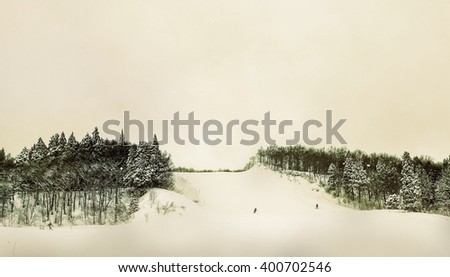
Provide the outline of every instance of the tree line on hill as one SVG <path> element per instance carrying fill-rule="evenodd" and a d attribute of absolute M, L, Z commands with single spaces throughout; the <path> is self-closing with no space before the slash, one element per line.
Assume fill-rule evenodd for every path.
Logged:
<path fill-rule="evenodd" d="M 30 148 L 25 147 L 15 159 L 5 155 L 3 148 L 0 154 L 0 218 L 4 225 L 35 225 L 42 222 L 51 222 L 58 225 L 69 224 L 94 224 L 117 223 L 127 220 L 131 214 L 138 209 L 138 199 L 150 188 L 159 188 L 170 189 L 173 184 L 173 166 L 170 155 L 160 150 L 156 135 L 151 142 L 141 142 L 136 145 L 125 140 L 122 134 L 118 141 L 101 138 L 97 127 L 91 134 L 87 134 L 81 141 L 77 141 L 73 133 L 67 139 L 64 133 L 52 135 L 47 146 L 41 138 Z"/>
<path fill-rule="evenodd" d="M 308 172 L 326 177 L 322 184 L 328 192 L 351 203 L 360 208 L 397 209 L 419 212 L 432 212 L 450 215 L 450 158 L 445 159 L 441 162 L 436 162 L 428 157 L 413 157 L 406 151 L 401 158 L 386 154 L 368 154 L 360 150 L 352 151 L 342 148 L 317 149 L 297 145 L 288 147 L 272 146 L 261 148 L 257 153 L 257 159 L 260 163 L 268 166 L 276 170 L 291 170 Z"/>

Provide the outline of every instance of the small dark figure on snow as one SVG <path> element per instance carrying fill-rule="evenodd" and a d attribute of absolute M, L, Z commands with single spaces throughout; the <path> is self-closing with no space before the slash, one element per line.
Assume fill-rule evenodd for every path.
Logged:
<path fill-rule="evenodd" d="M 50 230 L 53 230 L 52 227 L 53 226 L 51 222 L 49 222 L 48 225 L 47 225 Z"/>
<path fill-rule="evenodd" d="M 257 212 L 257 208 L 255 208 L 253 212 L 255 214 Z"/>
<path fill-rule="evenodd" d="M 316 205 L 316 209 L 319 209 L 319 206 L 317 202 Z"/>

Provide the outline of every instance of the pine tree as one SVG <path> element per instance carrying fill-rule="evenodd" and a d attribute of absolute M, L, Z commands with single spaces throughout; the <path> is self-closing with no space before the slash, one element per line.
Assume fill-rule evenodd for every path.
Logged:
<path fill-rule="evenodd" d="M 385 207 L 388 209 L 399 209 L 400 205 L 400 197 L 396 194 L 391 194 L 393 195 L 389 195 L 386 200 Z"/>
<path fill-rule="evenodd" d="M 363 167 L 361 160 L 352 158 L 350 155 L 345 161 L 344 172 L 344 188 L 346 192 L 351 198 L 353 201 L 354 197 L 355 189 L 358 193 L 358 201 L 361 202 L 361 195 L 363 190 L 365 189 L 369 182 L 368 178 L 367 173 Z"/>
<path fill-rule="evenodd" d="M 70 135 L 66 145 L 66 149 L 71 149 L 69 150 L 74 151 L 78 149 L 79 145 L 79 144 L 75 137 L 73 132 L 72 131 L 71 135 Z"/>
<path fill-rule="evenodd" d="M 152 143 L 142 142 L 136 148 L 131 148 L 128 155 L 126 172 L 124 178 L 125 182 L 131 187 L 135 189 L 142 194 L 144 193 L 146 189 L 153 187 L 168 188 L 172 185 L 172 170 L 170 156 L 164 154 L 160 151 L 158 142 L 155 136 Z"/>
<path fill-rule="evenodd" d="M 340 192 L 340 185 L 342 176 L 339 170 L 335 165 L 333 162 L 329 167 L 327 173 L 329 177 L 328 178 L 328 188 L 331 192 L 332 190 L 336 196 L 339 196 Z"/>
<path fill-rule="evenodd" d="M 432 181 L 430 177 L 427 173 L 424 168 L 419 168 L 418 171 L 419 180 L 421 195 L 421 201 L 423 209 L 429 210 L 435 203 L 436 201 L 436 183 Z"/>
<path fill-rule="evenodd" d="M 154 187 L 162 187 L 163 180 L 161 180 L 162 178 L 161 174 L 164 167 L 162 160 L 162 154 L 160 150 L 159 149 L 159 143 L 155 135 L 154 134 L 154 138 L 152 143 L 149 148 L 150 152 L 150 164 L 149 162 L 150 167 L 149 167 L 151 174 L 152 182 Z"/>
<path fill-rule="evenodd" d="M 48 154 L 48 149 L 44 142 L 43 142 L 42 138 L 39 138 L 37 143 L 34 145 L 33 146 L 30 151 L 30 160 L 35 161 L 39 161 L 44 159 Z"/>
<path fill-rule="evenodd" d="M 0 149 L 0 166 L 3 165 L 3 164 L 6 160 L 6 154 L 4 148 Z"/>
<path fill-rule="evenodd" d="M 134 144 L 130 147 L 127 157 L 126 166 L 130 171 L 134 164 L 134 162 L 137 156 L 137 146 Z"/>
<path fill-rule="evenodd" d="M 63 151 L 67 143 L 67 138 L 66 140 L 65 134 L 63 131 L 60 136 L 59 143 L 59 147 L 60 149 L 58 150 Z"/>
<path fill-rule="evenodd" d="M 72 132 L 68 139 L 64 149 L 64 157 L 67 159 L 71 159 L 75 157 L 79 148 L 79 144 L 76 139 L 73 132 Z"/>
<path fill-rule="evenodd" d="M 29 160 L 30 150 L 26 147 L 24 147 L 21 152 L 17 155 L 14 161 L 16 165 L 22 165 L 28 162 Z"/>
<path fill-rule="evenodd" d="M 440 179 L 438 180 L 436 190 L 436 200 L 439 207 L 447 210 L 447 214 L 450 210 L 450 167 L 448 164 L 447 166 L 444 170 Z"/>
<path fill-rule="evenodd" d="M 352 176 L 354 176 L 354 164 L 352 156 L 348 156 L 345 161 L 344 165 L 343 178 L 343 187 L 345 194 L 351 198 L 352 200 L 354 199 L 354 195 L 353 186 L 351 185 L 352 181 Z"/>
<path fill-rule="evenodd" d="M 450 166 L 450 156 L 446 158 L 443 160 L 443 166 L 444 170 Z"/>
<path fill-rule="evenodd" d="M 369 183 L 369 179 L 367 173 L 362 164 L 362 160 L 357 160 L 354 165 L 354 175 L 352 179 L 352 184 L 354 188 L 358 191 L 358 202 L 361 202 L 361 197 L 362 193 L 367 187 Z"/>
<path fill-rule="evenodd" d="M 154 136 L 153 142 L 151 146 L 151 170 L 152 174 L 153 186 L 156 187 L 167 189 L 171 188 L 173 182 L 172 177 L 172 172 L 173 166 L 171 163 L 171 157 L 166 153 L 161 152 L 159 148 L 159 143 L 155 134 Z"/>
<path fill-rule="evenodd" d="M 48 148 L 49 155 L 54 156 L 56 156 L 58 154 L 59 142 L 59 134 L 52 135 L 49 141 Z"/>
<path fill-rule="evenodd" d="M 421 206 L 421 197 L 420 182 L 418 174 L 415 172 L 413 164 L 409 152 L 404 152 L 402 159 L 402 163 L 401 180 L 402 186 L 400 191 L 400 195 L 402 199 L 402 204 L 404 209 L 408 211 L 420 211 L 422 207 Z"/>
<path fill-rule="evenodd" d="M 126 141 L 123 130 L 121 130 L 121 134 L 118 141 L 118 145 L 122 145 L 120 146 L 126 145 L 127 142 Z"/>
<path fill-rule="evenodd" d="M 127 166 L 126 171 L 124 177 L 124 182 L 130 187 L 137 190 L 141 190 L 151 182 L 151 178 L 148 176 L 146 171 L 148 166 L 149 158 L 145 150 L 145 142 L 141 142 L 138 147 L 134 146 L 130 148 L 126 164 Z"/>
<path fill-rule="evenodd" d="M 376 188 L 377 199 L 381 195 L 385 203 L 387 200 L 386 196 L 398 193 L 400 189 L 401 185 L 400 180 L 400 176 L 395 165 L 390 162 L 388 158 L 380 157 L 377 162 L 376 167 L 376 172 L 374 176 L 374 180 L 373 181 Z"/>
<path fill-rule="evenodd" d="M 92 153 L 93 159 L 99 161 L 103 161 L 108 158 L 111 152 L 112 148 L 112 147 L 107 146 L 112 144 L 111 143 L 107 143 L 101 138 L 97 127 L 95 127 L 94 132 L 93 130 L 91 139 L 92 143 Z"/>
<path fill-rule="evenodd" d="M 88 154 L 92 153 L 93 147 L 93 141 L 90 135 L 87 133 L 84 138 L 83 138 L 79 144 L 80 150 Z"/>
<path fill-rule="evenodd" d="M 99 134 L 98 128 L 96 126 L 94 130 L 92 133 L 92 138 L 91 138 L 93 145 L 97 145 L 101 143 L 101 138 Z"/>

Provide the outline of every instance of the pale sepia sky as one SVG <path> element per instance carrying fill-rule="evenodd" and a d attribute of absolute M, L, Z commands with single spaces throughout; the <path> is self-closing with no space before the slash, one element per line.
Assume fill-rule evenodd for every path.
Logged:
<path fill-rule="evenodd" d="M 159 121 L 170 118 L 179 110 L 183 117 L 193 110 L 199 120 L 218 119 L 225 123 L 232 119 L 262 119 L 265 112 L 270 111 L 276 120 L 291 119 L 299 123 L 312 118 L 323 120 L 327 109 L 332 109 L 335 117 L 348 119 L 341 129 L 350 149 L 400 154 L 406 149 L 414 155 L 429 155 L 439 160 L 450 155 L 450 77 L 450 2 L 445 0 L 363 1 L 211 1 L 204 0 L 190 1 L 108 1 L 104 0 L 74 1 L 0 1 L 0 146 L 15 155 L 25 146 L 31 146 L 41 136 L 46 142 L 52 134 L 63 131 L 67 133 L 74 131 L 78 140 L 108 119 L 123 120 L 123 110 L 129 110 L 134 119 Z M 240 167 L 263 143 L 252 147 L 235 144 L 231 146 L 179 146 L 172 143 L 163 147 L 173 156 L 176 165 L 201 168 Z"/>

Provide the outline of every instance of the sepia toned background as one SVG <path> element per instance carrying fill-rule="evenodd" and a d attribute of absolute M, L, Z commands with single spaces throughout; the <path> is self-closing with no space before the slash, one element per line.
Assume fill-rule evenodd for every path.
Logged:
<path fill-rule="evenodd" d="M 233 119 L 261 119 L 268 110 L 276 120 L 290 119 L 300 123 L 310 119 L 324 120 L 326 109 L 331 109 L 337 119 L 346 117 L 347 121 L 340 131 L 351 149 L 361 149 L 367 152 L 385 152 L 399 155 L 407 149 L 413 155 L 428 155 L 439 161 L 450 154 L 449 136 L 450 66 L 450 3 L 444 0 L 372 1 L 153 1 L 8 1 L 0 0 L 0 146 L 15 156 L 25 146 L 30 147 L 41 136 L 46 142 L 53 133 L 74 131 L 78 140 L 108 119 L 123 120 L 123 110 L 129 110 L 134 119 L 159 121 L 169 119 L 178 111 L 185 117 L 193 110 L 199 120 L 217 119 L 226 122 Z M 200 168 L 241 168 L 263 143 L 251 147 L 238 145 L 200 146 L 168 144 L 163 148 L 171 153 L 176 165 Z"/>

